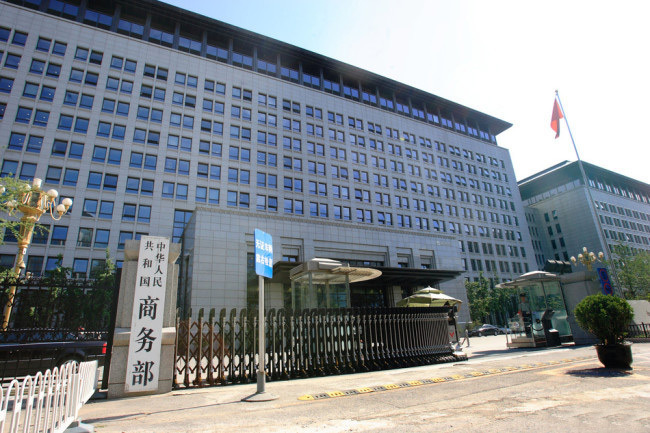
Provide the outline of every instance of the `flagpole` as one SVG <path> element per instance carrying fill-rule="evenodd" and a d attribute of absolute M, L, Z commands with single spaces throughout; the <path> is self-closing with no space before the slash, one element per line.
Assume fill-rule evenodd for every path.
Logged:
<path fill-rule="evenodd" d="M 595 208 L 595 203 L 593 199 L 584 167 L 580 158 L 579 153 L 572 134 L 566 113 L 562 105 L 558 90 L 556 90 L 556 99 L 558 102 L 567 127 L 577 159 L 582 178 L 587 192 L 590 204 L 589 207 L 591 213 L 597 224 L 598 229 L 597 231 L 599 240 L 604 247 L 604 249 L 609 261 L 612 263 L 611 269 L 617 282 L 619 294 L 620 298 L 624 298 L 617 274 L 613 256 L 605 237 L 603 228 Z"/>

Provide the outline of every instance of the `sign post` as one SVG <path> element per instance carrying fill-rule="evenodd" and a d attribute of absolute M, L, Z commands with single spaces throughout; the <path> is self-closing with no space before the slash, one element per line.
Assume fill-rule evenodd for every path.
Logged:
<path fill-rule="evenodd" d="M 265 319 L 264 296 L 264 277 L 268 278 L 272 278 L 273 274 L 273 249 L 272 236 L 258 229 L 255 229 L 254 239 L 255 247 L 255 270 L 258 277 L 259 296 L 258 305 L 259 310 L 258 327 L 258 360 L 257 383 L 257 393 L 243 399 L 245 401 L 265 401 L 274 400 L 278 398 L 277 396 L 266 392 L 265 387 L 266 378 L 265 365 Z"/>

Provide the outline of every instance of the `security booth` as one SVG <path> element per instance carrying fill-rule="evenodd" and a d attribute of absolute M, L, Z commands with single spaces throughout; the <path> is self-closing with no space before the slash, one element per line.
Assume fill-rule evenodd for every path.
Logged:
<path fill-rule="evenodd" d="M 540 271 L 536 271 L 524 274 L 512 281 L 502 283 L 496 287 L 512 288 L 516 290 L 518 302 L 518 316 L 510 320 L 510 332 L 507 345 L 514 348 L 521 347 L 557 346 L 564 342 L 572 341 L 572 334 L 568 319 L 566 303 L 559 276 L 548 272 Z"/>
<path fill-rule="evenodd" d="M 335 260 L 322 258 L 314 258 L 291 269 L 289 275 L 291 282 L 291 307 L 295 311 L 318 308 L 351 308 L 351 299 L 350 284 L 373 279 L 381 276 L 381 271 L 372 268 L 358 267 L 351 267 Z"/>

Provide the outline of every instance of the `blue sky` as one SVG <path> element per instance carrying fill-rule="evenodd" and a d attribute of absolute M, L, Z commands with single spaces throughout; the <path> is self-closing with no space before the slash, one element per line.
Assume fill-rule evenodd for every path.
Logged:
<path fill-rule="evenodd" d="M 577 159 L 564 121 L 561 136 L 556 141 L 550 122 L 555 89 L 559 92 L 581 159 L 650 184 L 650 130 L 650 60 L 648 56 L 650 2 L 638 1 L 609 2 L 599 1 L 543 1 L 495 0 L 491 1 L 337 0 L 319 1 L 265 0 L 175 0 L 168 3 L 328 56 L 421 89 L 510 122 L 514 126 L 497 137 L 500 146 L 509 148 L 518 180 L 562 161 Z"/>

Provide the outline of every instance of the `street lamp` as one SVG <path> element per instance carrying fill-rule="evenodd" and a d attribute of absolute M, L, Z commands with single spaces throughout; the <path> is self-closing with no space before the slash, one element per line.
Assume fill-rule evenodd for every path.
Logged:
<path fill-rule="evenodd" d="M 41 190 L 42 180 L 38 178 L 34 178 L 31 185 L 27 184 L 20 186 L 16 197 L 4 202 L 10 216 L 20 211 L 19 234 L 17 238 L 18 244 L 18 255 L 14 271 L 16 277 L 20 276 L 21 270 L 25 268 L 24 257 L 31 242 L 36 224 L 44 213 L 49 212 L 52 218 L 57 222 L 66 213 L 72 204 L 72 200 L 68 198 L 63 199 L 60 204 L 56 205 L 56 199 L 59 194 L 54 188 L 47 191 Z M 16 286 L 11 286 L 8 295 L 8 300 L 4 309 L 2 330 L 7 330 L 16 292 Z M 7 191 L 4 186 L 0 186 L 0 197 Z"/>
<path fill-rule="evenodd" d="M 583 251 L 580 255 L 579 253 L 577 261 L 573 255 L 570 259 L 573 264 L 576 265 L 578 261 L 588 268 L 591 272 L 593 263 L 597 261 L 601 261 L 605 258 L 603 252 L 599 252 L 597 256 L 592 252 L 588 252 L 587 247 L 583 247 Z"/>

